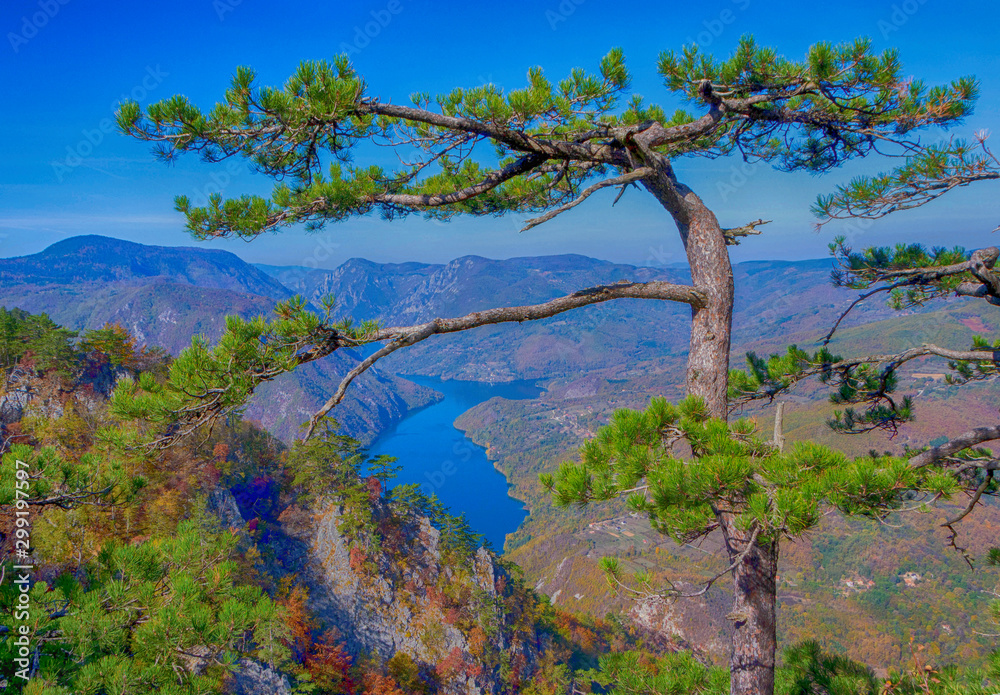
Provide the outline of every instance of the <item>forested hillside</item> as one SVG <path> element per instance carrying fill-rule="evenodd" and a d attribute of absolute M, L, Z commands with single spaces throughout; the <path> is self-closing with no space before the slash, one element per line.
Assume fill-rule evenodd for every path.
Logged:
<path fill-rule="evenodd" d="M 485 446 L 532 513 L 508 543 L 509 556 L 524 568 L 527 582 L 563 609 L 601 617 L 610 610 L 630 611 L 636 625 L 682 639 L 714 659 L 725 657 L 726 603 L 715 589 L 701 600 L 682 601 L 669 609 L 636 607 L 611 593 L 596 563 L 600 557 L 619 554 L 676 580 L 693 582 L 719 569 L 717 557 L 668 543 L 618 505 L 592 508 L 585 513 L 554 509 L 537 478 L 574 454 L 616 407 L 642 407 L 653 392 L 680 398 L 684 341 L 682 311 L 636 302 L 592 308 L 540 324 L 492 328 L 443 339 L 444 344 L 405 354 L 386 367 L 449 378 L 529 378 L 545 375 L 546 394 L 531 401 L 491 401 L 476 407 L 457 421 L 473 440 Z M 382 265 L 352 260 L 334 271 L 264 268 L 272 279 L 226 254 L 184 257 L 171 251 L 88 237 L 58 245 L 36 258 L 0 260 L 0 269 L 21 268 L 19 278 L 33 283 L 5 288 L 0 299 L 43 308 L 50 305 L 80 328 L 101 320 L 127 317 L 140 345 L 149 335 L 169 337 L 169 352 L 176 354 L 186 333 L 219 334 L 222 313 L 267 313 L 287 282 L 314 302 L 330 292 L 358 319 L 375 316 L 387 324 L 418 321 L 432 315 L 458 315 L 487 306 L 499 294 L 508 303 L 540 301 L 578 285 L 645 277 L 671 277 L 676 271 L 634 268 L 576 257 L 492 261 L 465 258 L 444 266 L 420 264 Z M 978 616 L 994 583 L 990 573 L 970 572 L 928 516 L 899 520 L 901 528 L 833 519 L 807 542 L 789 546 L 782 568 L 783 643 L 817 638 L 825 647 L 864 660 L 879 669 L 906 666 L 910 636 L 933 647 L 936 659 L 981 664 L 993 648 L 979 626 L 960 616 Z M 825 328 L 825 322 L 852 294 L 828 287 L 829 262 L 755 263 L 736 266 L 741 281 L 754 284 L 753 300 L 737 312 L 735 360 L 745 348 L 765 353 L 791 342 L 811 344 Z M 934 436 L 955 434 L 974 422 L 974 414 L 995 398 L 995 387 L 950 387 L 918 364 L 908 370 L 903 389 L 917 395 L 917 420 L 891 439 L 877 434 L 843 438 L 822 425 L 831 410 L 824 387 L 806 384 L 787 396 L 786 431 L 791 439 L 816 440 L 858 452 L 919 446 Z M 989 326 L 960 303 L 943 302 L 908 317 L 886 320 L 889 309 L 875 305 L 856 317 L 834 344 L 869 351 L 892 351 L 914 340 L 966 342 Z M 260 392 L 247 414 L 277 433 L 291 433 L 329 393 L 348 363 L 308 365 Z M 348 432 L 366 437 L 427 398 L 416 386 L 382 372 L 355 389 L 355 399 L 373 404 L 379 420 L 368 421 L 349 406 L 336 412 Z M 974 554 L 988 547 L 994 517 L 983 514 L 965 528 Z M 774 271 L 793 275 L 804 299 L 784 300 L 785 283 L 766 281 Z M 101 299 L 91 303 L 63 301 L 89 293 Z M 772 407 L 753 411 L 769 427 Z M 864 625 L 878 625 L 870 637 L 856 637 Z M 241 287 L 274 293 L 269 298 L 241 291 Z M 103 258 L 90 276 L 91 253 Z M 912 588 L 905 584 L 908 573 L 920 576 Z M 850 523 L 852 544 L 841 543 Z"/>
<path fill-rule="evenodd" d="M 0 343 L 4 360 L 0 407 L 0 439 L 4 444 L 1 505 L 25 512 L 0 518 L 3 574 L 30 569 L 31 587 L 7 583 L 0 590 L 0 683 L 11 691 L 49 695 L 88 692 L 356 693 L 425 693 L 550 692 L 574 668 L 596 665 L 599 655 L 645 645 L 659 655 L 678 645 L 618 624 L 579 619 L 558 611 L 523 585 L 518 569 L 487 551 L 467 523 L 412 487 L 391 488 L 392 460 L 368 461 L 357 442 L 330 429 L 314 441 L 289 448 L 257 426 L 237 420 L 164 452 L 143 445 L 159 433 L 116 412 L 112 389 L 135 381 L 150 384 L 176 378 L 176 362 L 162 349 L 137 347 L 134 337 L 114 324 L 76 336 L 44 316 L 0 309 Z M 16 638 L 34 646 L 22 660 Z M 12 539 L 23 542 L 15 558 Z M 376 474 L 362 474 L 370 463 Z"/>

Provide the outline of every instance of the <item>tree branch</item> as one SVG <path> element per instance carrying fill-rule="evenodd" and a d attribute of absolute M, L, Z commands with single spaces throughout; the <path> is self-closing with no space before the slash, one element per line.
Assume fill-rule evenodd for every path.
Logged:
<path fill-rule="evenodd" d="M 490 309 L 451 319 L 437 319 L 420 325 L 387 328 L 376 331 L 367 342 L 393 341 L 357 365 L 344 377 L 333 396 L 311 418 L 304 438 L 310 438 L 321 418 L 343 400 L 348 386 L 355 378 L 373 366 L 377 361 L 401 348 L 418 343 L 434 335 L 458 332 L 482 326 L 502 323 L 531 321 L 551 317 L 569 310 L 615 299 L 656 299 L 680 302 L 701 307 L 707 299 L 696 288 L 659 281 L 635 283 L 625 281 L 617 284 L 593 287 L 540 304 Z M 312 360 L 300 359 L 299 363 Z"/>
<path fill-rule="evenodd" d="M 539 217 L 527 220 L 525 225 L 520 231 L 525 231 L 546 222 L 578 205 L 594 193 L 604 188 L 621 185 L 626 185 L 653 173 L 653 168 L 643 167 L 617 177 L 601 181 L 592 185 L 583 191 L 578 197 L 563 205 L 550 211 Z"/>
<path fill-rule="evenodd" d="M 609 145 L 547 140 L 531 136 L 521 131 L 491 123 L 465 118 L 451 116 L 413 107 L 381 103 L 373 99 L 361 101 L 358 107 L 359 112 L 386 116 L 454 131 L 469 132 L 487 137 L 518 151 L 540 154 L 546 159 L 568 159 L 601 162 L 611 164 L 621 162 L 621 157 L 614 148 Z"/>
<path fill-rule="evenodd" d="M 732 246 L 739 245 L 740 238 L 752 235 L 759 235 L 762 233 L 756 227 L 772 222 L 769 220 L 759 219 L 736 228 L 726 228 L 721 230 L 725 237 L 727 246 Z"/>
<path fill-rule="evenodd" d="M 959 522 L 971 513 L 993 480 L 993 469 L 987 469 L 986 477 L 975 491 L 969 503 L 964 510 L 955 517 L 946 521 L 940 525 L 951 529 L 952 525 Z"/>
<path fill-rule="evenodd" d="M 465 201 L 480 195 L 519 175 L 526 173 L 545 162 L 548 157 L 538 154 L 530 154 L 522 157 L 501 169 L 490 173 L 478 183 L 446 193 L 431 194 L 404 194 L 382 193 L 371 196 L 371 202 L 407 207 L 437 207 Z"/>
<path fill-rule="evenodd" d="M 844 268 L 841 272 L 846 275 L 862 276 L 862 285 L 872 282 L 893 282 L 876 288 L 859 296 L 843 311 L 829 331 L 822 340 L 822 345 L 827 345 L 832 339 L 840 324 L 855 307 L 866 299 L 876 294 L 906 287 L 933 285 L 947 277 L 969 273 L 982 283 L 963 282 L 955 289 L 956 295 L 981 297 L 994 304 L 1000 303 L 1000 280 L 991 271 L 1000 256 L 1000 250 L 996 247 L 989 247 L 973 252 L 968 261 L 941 266 L 897 269 L 872 267 Z"/>
<path fill-rule="evenodd" d="M 992 362 L 1000 365 L 1000 350 L 971 350 L 961 351 L 942 348 L 932 344 L 926 344 L 920 347 L 912 348 L 897 354 L 887 355 L 872 355 L 859 358 L 842 360 L 830 363 L 814 363 L 796 373 L 775 375 L 776 379 L 788 380 L 780 388 L 772 389 L 767 392 L 756 391 L 739 394 L 731 400 L 738 405 L 765 398 L 772 399 L 780 392 L 787 390 L 797 383 L 809 377 L 837 373 L 847 374 L 851 370 L 864 365 L 887 365 L 882 373 L 888 373 L 897 369 L 903 364 L 914 359 L 927 356 L 936 356 L 959 362 Z"/>
<path fill-rule="evenodd" d="M 915 455 L 908 460 L 909 465 L 914 468 L 921 468 L 932 464 L 967 449 L 989 441 L 1000 439 L 1000 425 L 994 425 L 975 428 L 949 440 L 949 441 Z"/>

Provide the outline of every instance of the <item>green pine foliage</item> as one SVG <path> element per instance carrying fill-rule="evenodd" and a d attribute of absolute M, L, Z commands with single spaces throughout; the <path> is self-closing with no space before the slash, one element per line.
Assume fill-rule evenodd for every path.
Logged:
<path fill-rule="evenodd" d="M 287 634 L 279 607 L 255 587 L 234 582 L 236 537 L 194 520 L 183 523 L 175 536 L 133 545 L 111 542 L 75 577 L 65 574 L 51 586 L 40 580 L 31 588 L 30 642 L 40 646 L 38 666 L 29 691 L 40 694 L 168 693 L 177 694 L 219 692 L 223 677 L 241 655 L 255 656 L 270 664 L 280 663 L 289 656 L 283 641 Z M 0 590 L 0 625 L 12 631 L 24 622 L 13 620 L 18 591 L 8 581 Z M 13 677 L 15 645 L 12 638 L 0 643 L 0 669 L 16 689 L 21 681 Z"/>
<path fill-rule="evenodd" d="M 580 463 L 564 462 L 555 475 L 541 475 L 541 481 L 559 505 L 581 505 L 625 495 L 630 509 L 648 516 L 653 528 L 681 543 L 689 543 L 715 530 L 720 509 L 734 515 L 737 527 L 754 534 L 762 542 L 799 537 L 817 524 L 824 509 L 833 507 L 846 514 L 883 517 L 906 503 L 912 505 L 948 497 L 960 489 L 954 477 L 932 467 L 913 469 L 904 458 L 881 456 L 850 459 L 841 453 L 813 443 L 799 441 L 783 453 L 758 436 L 754 422 L 740 419 L 732 423 L 707 417 L 702 401 L 690 396 L 675 406 L 662 398 L 653 398 L 645 411 L 617 410 L 608 425 L 582 447 Z M 604 567 L 614 576 L 620 571 L 618 562 L 608 558 Z"/>
<path fill-rule="evenodd" d="M 948 383 L 961 384 L 974 381 L 993 379 L 1000 375 L 1000 364 L 992 359 L 985 359 L 980 362 L 958 361 L 949 361 L 949 367 L 955 372 L 946 376 Z M 972 349 L 986 353 L 991 358 L 1000 351 L 1000 338 L 991 341 L 981 336 L 974 336 Z"/>
<path fill-rule="evenodd" d="M 137 379 L 126 379 L 116 387 L 111 399 L 111 409 L 118 417 L 156 424 L 160 434 L 149 443 L 156 447 L 164 447 L 206 425 L 210 425 L 231 414 L 241 413 L 257 386 L 296 368 L 301 363 L 330 353 L 339 347 L 364 344 L 377 328 L 374 322 L 365 322 L 356 327 L 350 319 L 334 322 L 329 318 L 334 306 L 332 297 L 323 301 L 323 315 L 308 311 L 305 300 L 297 296 L 275 307 L 276 318 L 270 321 L 261 316 L 248 320 L 235 316 L 226 316 L 226 329 L 214 347 L 202 336 L 193 336 L 191 345 L 171 363 L 168 378 L 164 380 L 147 373 L 140 374 Z"/>
<path fill-rule="evenodd" d="M 209 466 L 189 449 L 153 454 L 144 448 L 149 424 L 117 420 L 91 389 L 80 387 L 84 369 L 124 369 L 144 380 L 162 379 L 162 363 L 154 351 L 136 350 L 133 337 L 115 327 L 86 333 L 81 342 L 43 316 L 0 309 L 0 338 L 5 341 L 6 372 L 31 365 L 27 377 L 35 390 L 58 389 L 62 397 L 57 412 L 27 416 L 7 426 L 13 428 L 0 459 L 0 534 L 5 538 L 30 538 L 29 557 L 18 562 L 31 564 L 28 618 L 18 609 L 21 590 L 9 581 L 0 582 L 0 675 L 10 691 L 52 695 L 162 692 L 179 694 L 220 692 L 223 680 L 237 659 L 245 656 L 276 664 L 287 660 L 285 613 L 256 586 L 245 581 L 246 566 L 237 548 L 237 536 L 209 522 L 197 497 L 214 484 Z M 39 650 L 32 657 L 30 682 L 14 676 L 14 657 L 23 626 L 30 627 L 29 640 Z M 8 579 L 19 575 L 5 545 L 0 551 L 1 575 Z M 39 345 L 57 346 L 46 353 Z M 153 372 L 137 371 L 147 365 Z"/>
<path fill-rule="evenodd" d="M 592 72 L 576 67 L 564 80 L 552 81 L 538 67 L 528 70 L 526 86 L 506 92 L 493 83 L 438 95 L 420 92 L 411 95 L 412 107 L 398 106 L 373 94 L 346 57 L 303 62 L 282 86 L 260 85 L 253 70 L 239 67 L 220 103 L 203 110 L 181 94 L 143 108 L 133 101 L 122 104 L 116 117 L 121 132 L 156 145 L 156 155 L 168 161 L 190 151 L 213 163 L 237 155 L 276 181 L 271 196 L 211 197 L 206 206 L 196 208 L 186 196 L 176 198 L 176 207 L 187 216 L 189 230 L 198 238 L 225 236 L 252 237 L 287 225 L 304 224 L 313 227 L 375 212 L 389 219 L 415 212 L 445 218 L 458 214 L 488 215 L 545 210 L 572 200 L 586 184 L 633 165 L 639 150 L 623 155 L 628 138 L 653 126 L 666 129 L 696 125 L 698 118 L 683 109 L 672 113 L 631 91 L 631 78 L 622 49 L 612 49 Z M 946 86 L 929 88 L 919 81 L 907 81 L 896 51 L 875 52 L 869 40 L 813 46 L 803 60 L 789 60 L 747 36 L 728 59 L 718 60 L 694 46 L 660 54 L 657 69 L 668 91 L 714 113 L 712 128 L 693 128 L 654 148 L 667 158 L 739 153 L 748 159 L 773 162 L 785 170 L 824 171 L 923 127 L 952 124 L 971 112 L 979 87 L 973 78 L 962 78 Z M 354 162 L 365 143 L 395 146 L 405 163 L 393 168 Z M 622 151 L 622 163 L 593 155 L 592 146 Z M 453 195 L 475 187 L 474 195 Z"/>
<path fill-rule="evenodd" d="M 65 458 L 53 447 L 38 448 L 16 443 L 3 457 L 0 467 L 0 505 L 16 505 L 18 481 L 30 487 L 30 506 L 42 507 L 51 506 L 66 510 L 85 504 L 122 506 L 129 503 L 146 485 L 143 459 L 106 441 L 102 446 L 95 447 L 74 458 Z M 108 432 L 110 439 L 114 440 L 116 433 Z"/>
<path fill-rule="evenodd" d="M 729 374 L 729 399 L 736 405 L 762 399 L 772 400 L 805 378 L 815 376 L 831 387 L 830 402 L 846 406 L 863 404 L 863 410 L 846 407 L 827 422 L 836 431 L 852 434 L 880 429 L 895 433 L 899 425 L 913 419 L 913 405 L 911 397 L 894 395 L 899 385 L 899 367 L 909 359 L 906 354 L 846 359 L 832 353 L 825 347 L 848 312 L 862 300 L 878 293 L 886 293 L 890 306 L 898 310 L 919 306 L 931 300 L 954 295 L 958 288 L 981 287 L 974 295 L 996 301 L 987 285 L 996 255 L 984 255 L 981 267 L 975 268 L 973 254 L 961 247 L 928 249 L 918 244 L 900 244 L 894 247 L 871 247 L 857 253 L 846 242 L 846 237 L 838 237 L 829 245 L 838 267 L 831 273 L 834 285 L 867 291 L 843 314 L 823 340 L 823 346 L 813 355 L 792 344 L 784 355 L 774 353 L 766 359 L 751 352 L 746 355 L 747 370 L 731 370 Z M 995 378 L 999 372 L 995 358 L 1000 346 L 1000 340 L 974 336 L 970 352 L 982 352 L 982 359 L 969 358 L 949 361 L 948 383 L 958 384 Z"/>
<path fill-rule="evenodd" d="M 778 670 L 776 677 L 776 692 L 786 695 L 811 695 L 815 693 L 825 693 L 829 695 L 878 695 L 880 685 L 871 668 L 839 655 L 824 653 L 817 642 L 809 641 L 789 648 L 784 653 L 784 668 Z"/>
<path fill-rule="evenodd" d="M 766 360 L 752 351 L 746 354 L 747 370 L 734 369 L 729 372 L 729 399 L 736 404 L 744 404 L 754 400 L 773 399 L 807 377 L 816 376 L 823 383 L 831 387 L 830 402 L 838 405 L 864 404 L 864 409 L 860 411 L 851 406 L 836 412 L 827 423 L 833 430 L 848 434 L 856 434 L 879 429 L 895 432 L 899 425 L 912 420 L 914 416 L 912 398 L 892 396 L 898 386 L 898 374 L 894 364 L 884 365 L 874 361 L 858 360 L 846 360 L 823 347 L 812 355 L 795 345 L 790 345 L 785 354 L 771 354 Z"/>
<path fill-rule="evenodd" d="M 9 369 L 18 364 L 27 356 L 31 355 L 33 368 L 43 371 L 53 370 L 66 379 L 71 378 L 76 372 L 80 358 L 72 343 L 78 334 L 57 325 L 45 314 L 33 315 L 19 309 L 7 309 L 0 306 L 0 368 Z"/>
<path fill-rule="evenodd" d="M 684 651 L 655 656 L 643 651 L 631 650 L 625 652 L 608 654 L 600 657 L 598 669 L 576 674 L 579 680 L 597 684 L 609 692 L 624 695 L 645 695 L 651 693 L 662 695 L 726 695 L 729 691 L 729 673 L 725 669 L 706 666 L 696 660 L 690 652 Z"/>
<path fill-rule="evenodd" d="M 951 249 L 940 247 L 927 248 L 919 244 L 898 244 L 894 247 L 870 247 L 858 252 L 848 245 L 845 236 L 839 236 L 828 246 L 837 263 L 837 268 L 831 273 L 834 286 L 856 289 L 867 289 L 885 279 L 888 272 L 926 269 L 933 275 L 933 269 L 968 261 L 971 255 L 965 248 L 957 246 Z M 890 305 L 897 310 L 921 305 L 931 299 L 949 296 L 961 282 L 975 280 L 970 273 L 928 278 L 934 282 L 908 283 L 896 288 L 889 288 Z"/>
<path fill-rule="evenodd" d="M 818 217 L 830 219 L 852 217 L 877 218 L 899 210 L 918 207 L 932 201 L 953 188 L 967 185 L 973 182 L 1000 178 L 1000 169 L 997 158 L 986 144 L 989 135 L 988 131 L 979 131 L 975 143 L 954 137 L 945 143 L 929 145 L 918 150 L 902 165 L 891 171 L 871 176 L 854 177 L 847 185 L 838 186 L 833 194 L 819 196 L 813 206 L 813 211 Z"/>

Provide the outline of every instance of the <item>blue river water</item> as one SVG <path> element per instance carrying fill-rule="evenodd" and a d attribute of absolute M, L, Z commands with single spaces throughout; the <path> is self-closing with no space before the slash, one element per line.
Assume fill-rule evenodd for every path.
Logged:
<path fill-rule="evenodd" d="M 476 445 L 453 425 L 456 418 L 472 407 L 496 396 L 512 400 L 533 398 L 544 390 L 526 381 L 493 384 L 422 377 L 406 376 L 412 381 L 436 390 L 445 396 L 442 401 L 410 413 L 395 426 L 382 434 L 369 448 L 369 456 L 390 455 L 398 459 L 396 465 L 403 467 L 391 485 L 417 483 L 426 495 L 435 494 L 456 515 L 464 512 L 472 529 L 486 537 L 498 551 L 502 550 L 506 535 L 515 531 L 527 514 L 521 502 L 509 496 L 507 481 L 488 459 L 484 448 Z"/>

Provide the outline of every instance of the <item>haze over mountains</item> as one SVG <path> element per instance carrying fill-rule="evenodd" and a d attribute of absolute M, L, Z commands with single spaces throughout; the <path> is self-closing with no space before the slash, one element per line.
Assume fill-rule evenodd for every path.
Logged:
<path fill-rule="evenodd" d="M 225 315 L 270 315 L 275 302 L 299 293 L 313 303 L 325 295 L 336 295 L 338 315 L 380 320 L 384 325 L 406 325 L 498 306 L 537 303 L 584 288 L 623 280 L 688 282 L 682 269 L 637 267 L 570 255 L 494 260 L 469 255 L 446 264 L 382 264 L 355 258 L 332 270 L 250 265 L 232 253 L 209 249 L 149 246 L 101 236 L 80 236 L 60 241 L 38 254 L 0 260 L 0 305 L 49 314 L 56 322 L 80 330 L 118 321 L 142 341 L 178 353 L 199 332 L 213 341 L 223 332 Z M 428 403 L 435 395 L 393 375 L 406 373 L 485 381 L 504 381 L 522 378 L 577 378 L 593 373 L 609 379 L 644 369 L 636 366 L 655 362 L 662 386 L 679 385 L 682 375 L 679 365 L 687 350 L 689 309 L 679 304 L 645 300 L 620 300 L 573 311 L 543 321 L 485 327 L 459 334 L 435 338 L 391 356 L 351 388 L 349 398 L 336 414 L 349 433 L 367 442 L 411 408 Z M 734 352 L 738 354 L 748 345 L 779 346 L 790 337 L 814 343 L 855 293 L 829 285 L 830 260 L 796 262 L 756 261 L 735 266 L 737 293 Z M 287 440 L 326 397 L 337 381 L 360 357 L 340 350 L 331 357 L 263 387 L 247 413 Z M 848 325 L 885 319 L 893 314 L 878 301 L 862 306 Z"/>
<path fill-rule="evenodd" d="M 537 476 L 576 456 L 580 445 L 618 407 L 642 407 L 652 394 L 681 397 L 689 329 L 689 308 L 664 301 L 620 300 L 569 312 L 543 321 L 487 327 L 429 340 L 392 355 L 351 385 L 347 399 L 333 413 L 347 432 L 365 443 L 438 395 L 397 375 L 415 374 L 484 381 L 539 379 L 546 390 L 537 399 L 484 401 L 459 417 L 455 425 L 481 446 L 531 513 L 505 544 L 506 555 L 525 569 L 527 580 L 559 605 L 600 615 L 624 607 L 607 589 L 596 560 L 604 554 L 656 559 L 687 578 L 712 570 L 699 552 L 688 557 L 651 531 L 647 521 L 614 516 L 606 506 L 583 511 L 554 508 Z M 31 256 L 0 259 L 0 305 L 49 314 L 58 323 L 79 330 L 118 321 L 143 342 L 180 352 L 197 332 L 213 340 L 223 332 L 225 314 L 270 315 L 275 303 L 298 293 L 314 304 L 324 295 L 336 295 L 339 314 L 403 325 L 499 306 L 537 303 L 584 288 L 624 280 L 689 281 L 683 269 L 635 267 L 571 255 L 500 260 L 469 256 L 443 264 L 382 264 L 355 258 L 332 270 L 249 265 L 230 252 L 148 246 L 97 236 L 70 238 Z M 911 627 L 932 611 L 949 616 L 967 610 L 972 592 L 953 594 L 952 582 L 964 582 L 960 560 L 943 553 L 932 519 L 924 527 L 905 527 L 894 539 L 868 532 L 864 552 L 832 543 L 837 533 L 821 531 L 782 567 L 782 599 L 790 608 L 782 625 L 784 639 L 890 633 L 899 625 Z M 792 342 L 811 349 L 857 293 L 830 286 L 830 260 L 796 262 L 756 261 L 734 266 L 737 294 L 732 365 L 739 367 L 744 350 L 777 351 Z M 890 442 L 882 435 L 837 439 L 823 424 L 830 411 L 825 387 L 808 383 L 788 395 L 784 429 L 790 440 L 811 439 L 860 452 L 924 445 L 935 436 L 958 434 L 996 409 L 996 384 L 959 388 L 945 384 L 938 373 L 946 369 L 939 363 L 929 370 L 918 364 L 903 374 L 903 392 L 916 395 L 917 419 Z M 875 298 L 852 315 L 832 348 L 847 354 L 893 351 L 925 342 L 964 348 L 974 335 L 1000 330 L 996 313 L 962 300 L 946 300 L 900 315 Z M 246 414 L 289 441 L 361 355 L 340 351 L 260 388 Z M 912 567 L 934 578 L 916 592 L 896 597 L 910 609 L 895 623 L 868 606 L 866 597 L 841 590 L 877 554 L 890 578 Z M 692 643 L 711 653 L 727 625 L 728 604 L 716 593 L 667 615 L 639 616 L 667 631 L 683 629 Z M 830 606 L 821 627 L 808 622 L 795 606 Z M 978 537 L 995 538 L 987 520 L 973 527 Z M 766 428 L 770 408 L 753 411 Z"/>

